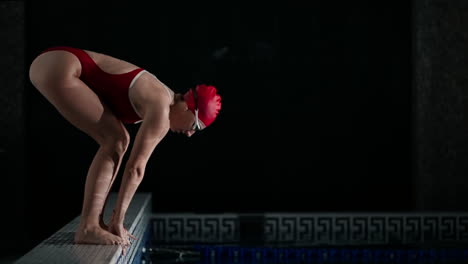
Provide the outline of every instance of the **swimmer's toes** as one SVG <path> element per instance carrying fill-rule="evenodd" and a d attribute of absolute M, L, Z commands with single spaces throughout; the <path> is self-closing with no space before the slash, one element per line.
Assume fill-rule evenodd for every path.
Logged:
<path fill-rule="evenodd" d="M 114 235 L 99 227 L 94 227 L 96 228 L 92 228 L 80 230 L 80 229 L 76 231 L 75 236 L 75 243 L 80 244 L 98 244 L 115 245 L 119 244 L 119 237 Z"/>

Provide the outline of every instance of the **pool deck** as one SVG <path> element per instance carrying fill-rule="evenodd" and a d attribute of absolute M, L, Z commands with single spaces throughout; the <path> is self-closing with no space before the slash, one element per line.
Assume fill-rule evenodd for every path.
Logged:
<path fill-rule="evenodd" d="M 124 225 L 138 240 L 132 242 L 131 246 L 128 248 L 125 256 L 122 255 L 122 248 L 118 245 L 81 245 L 74 244 L 74 233 L 79 223 L 80 215 L 16 261 L 15 264 L 38 263 L 121 263 L 127 263 L 138 262 L 140 252 L 145 235 L 148 228 L 151 215 L 151 201 L 152 197 L 151 193 L 136 193 L 127 211 L 126 217 Z M 104 213 L 105 219 L 109 219 L 112 213 L 113 206 L 117 199 L 117 193 L 111 193 Z"/>
<path fill-rule="evenodd" d="M 375 246 L 419 248 L 462 248 L 461 254 L 468 256 L 468 212 L 314 212 L 290 213 L 286 212 L 242 213 L 231 212 L 223 213 L 202 213 L 188 212 L 184 213 L 152 212 L 152 193 L 136 193 L 126 214 L 125 227 L 138 238 L 123 257 L 121 247 L 117 245 L 75 245 L 73 241 L 76 228 L 79 222 L 79 216 L 20 258 L 16 263 L 130 263 L 134 264 L 146 262 L 151 258 L 151 249 L 169 246 L 200 245 L 216 245 L 213 250 L 219 250 L 218 245 L 262 245 L 281 248 L 286 247 L 313 247 L 320 251 L 320 247 L 361 246 Z M 112 193 L 106 206 L 105 219 L 109 219 L 118 194 Z M 212 248 L 206 247 L 203 252 L 212 252 Z"/>

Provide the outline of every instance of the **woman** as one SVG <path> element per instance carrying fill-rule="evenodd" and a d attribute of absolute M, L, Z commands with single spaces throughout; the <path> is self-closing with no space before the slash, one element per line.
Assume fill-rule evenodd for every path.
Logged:
<path fill-rule="evenodd" d="M 86 244 L 114 244 L 129 245 L 129 238 L 136 239 L 123 227 L 124 217 L 132 198 L 144 175 L 146 164 L 157 144 L 162 140 L 169 130 L 191 136 L 198 130 L 203 129 L 214 121 L 221 108 L 221 98 L 213 86 L 199 85 L 183 94 L 176 94 L 149 72 L 130 63 L 99 53 L 66 46 L 57 46 L 45 50 L 34 59 L 30 67 L 29 76 L 32 83 L 39 91 L 59 112 L 68 121 L 94 139 L 100 146 L 87 173 L 82 211 L 78 228 L 75 234 L 75 243 Z M 142 122 L 136 136 L 130 156 L 126 164 L 118 197 L 109 225 L 103 222 L 103 210 L 110 190 L 130 141 L 129 134 L 123 124 L 133 124 Z"/>

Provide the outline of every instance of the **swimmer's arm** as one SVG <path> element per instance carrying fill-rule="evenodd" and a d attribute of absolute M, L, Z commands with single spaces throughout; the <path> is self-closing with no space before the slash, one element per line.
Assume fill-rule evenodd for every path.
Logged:
<path fill-rule="evenodd" d="M 115 207 L 115 220 L 118 224 L 122 224 L 129 205 L 136 191 L 144 176 L 146 165 L 151 155 L 158 143 L 162 140 L 169 130 L 169 126 L 167 109 L 163 107 L 159 107 L 159 109 L 153 105 L 151 112 L 147 112 L 136 136 L 129 159 L 126 164 L 122 179 L 117 201 Z"/>

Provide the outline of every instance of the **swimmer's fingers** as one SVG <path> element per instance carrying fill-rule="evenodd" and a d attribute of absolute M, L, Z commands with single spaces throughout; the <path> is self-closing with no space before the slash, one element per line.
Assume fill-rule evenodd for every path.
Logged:
<path fill-rule="evenodd" d="M 128 232 L 129 237 L 135 240 L 137 240 L 137 238 L 131 234 L 129 233 Z"/>
<path fill-rule="evenodd" d="M 127 248 L 128 250 L 128 245 L 122 245 L 122 255 L 125 256 L 126 254 Z"/>
<path fill-rule="evenodd" d="M 127 229 L 126 231 L 128 236 L 131 238 L 135 240 L 137 240 L 137 238 L 131 234 Z"/>

